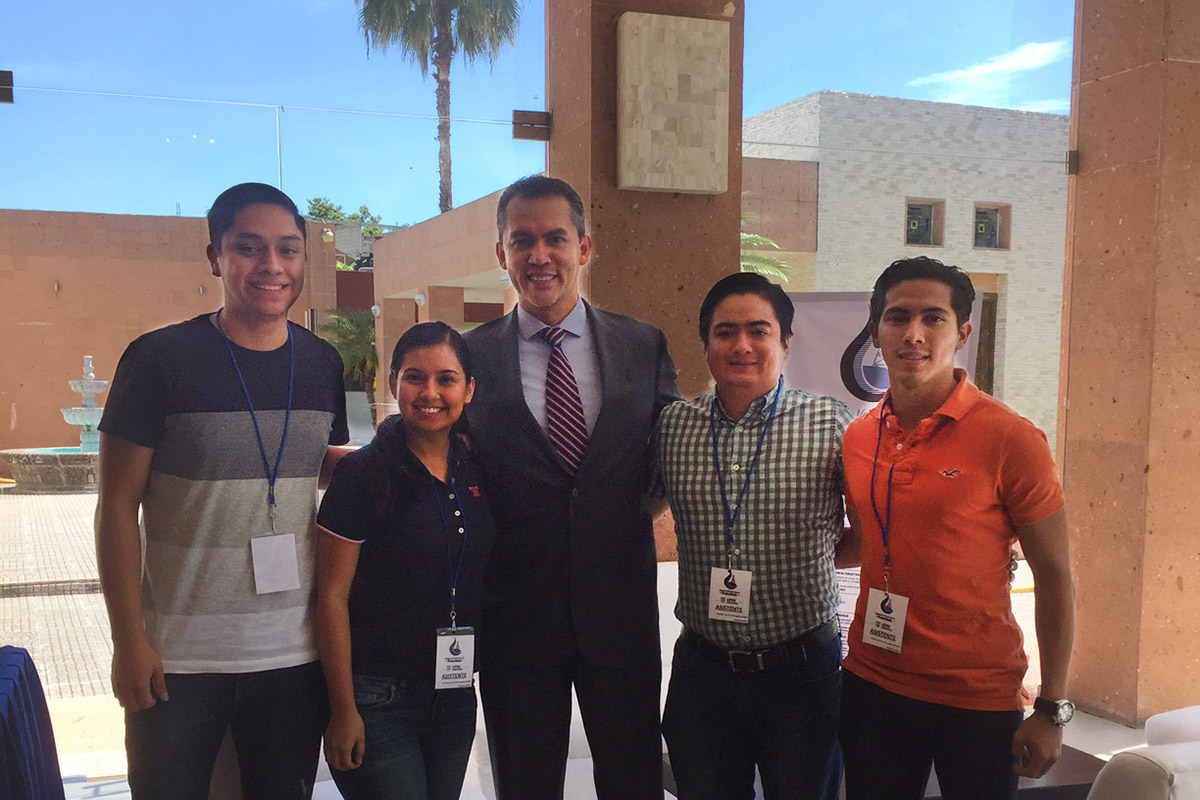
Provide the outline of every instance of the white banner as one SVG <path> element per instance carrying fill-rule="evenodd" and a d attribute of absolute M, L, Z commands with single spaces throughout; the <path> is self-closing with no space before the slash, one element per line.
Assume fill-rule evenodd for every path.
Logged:
<path fill-rule="evenodd" d="M 796 310 L 788 357 L 782 370 L 787 387 L 803 389 L 814 394 L 833 396 L 845 402 L 857 416 L 875 405 L 888 387 L 887 371 L 879 350 L 872 345 L 867 331 L 870 292 L 848 293 L 789 293 Z M 978 347 L 978 333 L 982 300 L 981 293 L 977 293 L 971 316 L 972 332 L 963 348 L 958 351 L 955 362 L 973 380 Z"/>

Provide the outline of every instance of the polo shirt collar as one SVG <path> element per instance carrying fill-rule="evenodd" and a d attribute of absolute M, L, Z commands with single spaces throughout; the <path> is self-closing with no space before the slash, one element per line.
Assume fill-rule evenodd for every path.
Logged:
<path fill-rule="evenodd" d="M 586 310 L 581 298 L 569 313 L 557 326 L 578 338 L 583 336 L 586 330 L 587 322 Z M 528 341 L 539 335 L 542 330 L 548 326 L 518 305 L 516 310 L 518 327 L 521 337 Z"/>
<path fill-rule="evenodd" d="M 957 383 L 951 394 L 932 416 L 939 416 L 957 420 L 962 418 L 978 400 L 980 395 L 980 390 L 972 383 L 967 378 L 965 369 L 955 368 L 953 373 Z M 886 408 L 890 414 L 891 398 L 890 388 L 876 409 L 876 413 L 880 415 L 884 414 Z"/>
<path fill-rule="evenodd" d="M 980 393 L 978 388 L 967 379 L 965 369 L 955 368 L 954 373 L 957 383 L 951 394 L 935 414 L 957 420 L 962 418 L 977 401 Z"/>

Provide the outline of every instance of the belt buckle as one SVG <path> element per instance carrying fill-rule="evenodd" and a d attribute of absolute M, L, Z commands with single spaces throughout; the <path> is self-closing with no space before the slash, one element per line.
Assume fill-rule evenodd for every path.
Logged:
<path fill-rule="evenodd" d="M 726 653 L 728 662 L 730 667 L 733 672 L 759 672 L 765 669 L 762 651 L 738 650 L 733 650 Z M 754 657 L 755 667 L 750 668 L 739 668 L 736 656 Z"/>

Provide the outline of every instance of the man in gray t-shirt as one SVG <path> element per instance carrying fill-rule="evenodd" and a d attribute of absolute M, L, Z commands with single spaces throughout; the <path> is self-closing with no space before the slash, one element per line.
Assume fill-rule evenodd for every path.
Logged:
<path fill-rule="evenodd" d="M 348 441 L 341 359 L 331 346 L 286 320 L 304 282 L 305 226 L 292 201 L 272 186 L 242 183 L 220 195 L 209 214 L 209 261 L 225 292 L 222 310 L 143 335 L 128 347 L 118 366 L 101 425 L 99 497 L 96 522 L 98 564 L 113 635 L 113 689 L 126 713 L 130 787 L 134 798 L 206 798 L 216 752 L 231 725 L 247 796 L 310 797 L 327 709 L 313 633 L 313 525 L 317 484 L 332 447 Z"/>

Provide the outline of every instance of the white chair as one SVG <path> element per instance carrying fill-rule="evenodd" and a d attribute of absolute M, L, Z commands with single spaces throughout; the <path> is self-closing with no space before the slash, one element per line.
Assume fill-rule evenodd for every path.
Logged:
<path fill-rule="evenodd" d="M 1147 748 L 1116 753 L 1099 773 L 1088 795 L 1088 800 L 1200 800 L 1200 705 L 1154 715 L 1147 720 L 1145 727 Z"/>

